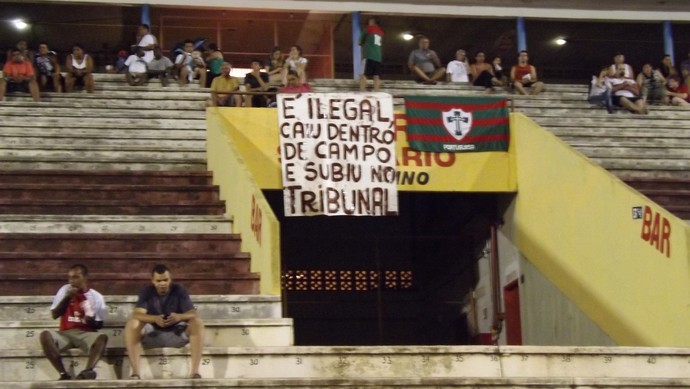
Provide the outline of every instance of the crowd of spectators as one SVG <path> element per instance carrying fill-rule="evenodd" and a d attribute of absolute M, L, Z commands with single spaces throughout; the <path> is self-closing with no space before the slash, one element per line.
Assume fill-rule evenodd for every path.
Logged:
<path fill-rule="evenodd" d="M 590 91 L 590 102 L 601 102 L 611 113 L 615 105 L 634 113 L 644 114 L 648 113 L 650 104 L 663 104 L 686 107 L 690 108 L 690 96 L 687 85 L 690 80 L 690 53 L 688 59 L 682 62 L 678 71 L 672 64 L 671 57 L 665 54 L 657 68 L 650 63 L 644 63 L 640 73 L 636 75 L 633 68 L 625 60 L 625 56 L 621 53 L 616 53 L 613 58 L 613 63 L 602 68 L 597 76 L 593 76 Z"/>
<path fill-rule="evenodd" d="M 292 45 L 286 55 L 276 46 L 265 60 L 251 59 L 251 70 L 242 80 L 230 75 L 233 66 L 215 43 L 186 40 L 171 58 L 166 57 L 147 24 L 138 25 L 135 41 L 130 50 L 120 50 L 115 66 L 107 65 L 106 72 L 123 74 L 128 84 L 132 86 L 146 85 L 151 79 L 158 79 L 164 87 L 173 79 L 181 87 L 198 80 L 199 85 L 211 88 L 211 98 L 206 103 L 210 106 L 231 106 L 264 107 L 274 105 L 276 92 L 303 92 L 311 90 L 307 80 L 308 59 L 304 57 L 300 46 Z M 479 86 L 488 94 L 501 87 L 522 95 L 536 95 L 544 90 L 544 83 L 539 78 L 536 67 L 529 63 L 529 53 L 523 50 L 519 52 L 514 65 L 504 71 L 501 56 L 488 57 L 484 51 L 476 51 L 472 57 L 463 49 L 456 50 L 454 59 L 445 66 L 436 52 L 430 48 L 430 39 L 422 35 L 418 41 L 418 48 L 410 52 L 407 65 L 414 80 L 422 84 L 433 85 L 443 81 Z M 617 52 L 611 65 L 607 65 L 592 81 L 593 90 L 600 91 L 609 111 L 616 105 L 636 113 L 648 113 L 648 104 L 653 103 L 690 107 L 688 84 L 690 80 L 690 55 L 676 70 L 669 55 L 663 57 L 658 67 L 646 62 L 638 75 L 626 61 L 624 55 Z M 94 90 L 94 59 L 78 44 L 74 44 L 62 63 L 46 42 L 39 42 L 36 53 L 29 48 L 26 41 L 19 41 L 8 53 L 0 85 L 0 101 L 4 100 L 6 93 L 18 91 L 29 93 L 35 102 L 40 100 L 40 92 L 47 91 L 72 93 L 78 87 L 91 94 Z M 362 47 L 363 63 L 360 79 L 360 91 L 366 91 L 368 78 L 373 78 L 373 90 L 378 91 L 381 85 L 383 32 L 378 17 L 368 18 L 359 40 Z"/>
<path fill-rule="evenodd" d="M 129 50 L 119 50 L 115 65 L 105 65 L 106 72 L 123 74 L 126 81 L 130 86 L 143 86 L 153 79 L 160 80 L 161 86 L 167 86 L 172 79 L 182 87 L 198 80 L 199 85 L 211 88 L 212 95 L 208 102 L 209 106 L 232 106 L 265 107 L 274 103 L 276 91 L 307 91 L 311 89 L 307 82 L 307 70 L 308 60 L 302 56 L 301 46 L 293 45 L 286 56 L 277 46 L 265 59 L 252 59 L 250 72 L 241 80 L 231 76 L 232 66 L 215 43 L 205 44 L 186 39 L 179 50 L 174 50 L 171 58 L 165 56 L 149 26 L 143 23 L 138 28 L 134 43 Z M 93 58 L 77 42 L 72 46 L 72 50 L 61 63 L 57 52 L 50 50 L 47 42 L 39 42 L 36 53 L 29 49 L 26 41 L 20 41 L 6 53 L 8 59 L 3 67 L 3 74 L 0 78 L 0 101 L 4 101 L 6 93 L 19 92 L 30 93 L 34 101 L 40 101 L 40 92 L 70 93 L 79 88 L 88 93 L 93 93 L 95 86 L 93 74 L 95 67 Z M 239 95 L 246 92 L 244 99 Z"/>

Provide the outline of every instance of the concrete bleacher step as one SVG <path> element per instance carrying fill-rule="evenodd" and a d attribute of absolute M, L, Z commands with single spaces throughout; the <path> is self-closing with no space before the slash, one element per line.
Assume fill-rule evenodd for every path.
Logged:
<path fill-rule="evenodd" d="M 79 201 L 84 200 L 130 200 L 150 202 L 201 201 L 217 201 L 219 197 L 218 187 L 213 185 L 188 185 L 184 186 L 172 185 L 151 185 L 93 184 L 63 184 L 23 183 L 0 183 L 0 199 L 71 200 Z"/>
<path fill-rule="evenodd" d="M 146 134 L 145 137 L 137 138 L 112 137 L 101 137 L 97 135 L 86 135 L 52 134 L 48 136 L 38 136 L 25 133 L 21 135 L 16 135 L 6 134 L 3 138 L 4 147 L 10 149 L 30 148 L 43 149 L 47 148 L 53 145 L 57 147 L 69 147 L 73 149 L 82 149 L 86 148 L 91 150 L 107 148 L 111 150 L 124 148 L 132 150 L 146 149 L 159 150 L 171 150 L 178 151 L 185 150 L 192 151 L 205 150 L 206 142 L 204 138 L 194 139 L 186 139 L 176 135 L 170 139 L 166 139 L 158 137 L 159 134 Z"/>
<path fill-rule="evenodd" d="M 39 234 L 33 233 L 0 233 L 0 251 L 7 252 L 18 252 L 29 251 L 73 253 L 86 252 L 157 252 L 161 251 L 172 252 L 216 252 L 239 253 L 241 241 L 239 235 L 235 234 L 214 232 L 210 233 L 187 233 L 183 234 L 176 231 L 161 233 L 109 233 L 100 231 L 95 233 L 75 234 L 70 232 L 64 233 Z"/>
<path fill-rule="evenodd" d="M 134 200 L 51 200 L 29 199 L 0 199 L 0 214 L 65 215 L 83 214 L 96 215 L 223 215 L 225 211 L 225 203 L 221 201 L 170 201 L 146 202 Z"/>
<path fill-rule="evenodd" d="M 149 128 L 158 129 L 198 129 L 205 128 L 205 124 L 204 117 L 194 118 L 187 117 L 178 119 L 172 118 L 140 119 L 135 120 L 125 117 L 95 117 L 81 118 L 77 115 L 70 117 L 57 116 L 48 118 L 44 117 L 37 118 L 36 120 L 28 120 L 23 116 L 15 116 L 3 115 L 3 127 L 19 127 L 40 128 L 47 127 L 54 128 L 58 127 L 73 128 L 85 128 L 89 129 L 100 128 L 104 130 L 111 129 L 122 129 L 126 128 L 135 129 L 145 129 Z"/>
<path fill-rule="evenodd" d="M 72 184 L 92 184 L 131 185 L 151 184 L 156 185 L 212 185 L 212 176 L 211 172 L 165 171 L 52 171 L 28 170 L 1 170 L 0 175 L 0 182 L 7 184 L 14 183 Z"/>
<path fill-rule="evenodd" d="M 63 272 L 75 263 L 81 263 L 97 272 L 115 272 L 125 269 L 132 272 L 148 274 L 155 264 L 166 262 L 173 273 L 202 272 L 213 272 L 220 269 L 229 274 L 246 273 L 250 272 L 250 255 L 243 252 L 171 252 L 167 251 L 149 252 L 106 251 L 96 252 L 48 252 L 34 251 L 10 252 L 0 251 L 0 272 L 7 274 L 18 272 L 22 273 L 35 272 L 47 272 L 56 273 Z"/>
<path fill-rule="evenodd" d="M 203 313 L 199 312 L 205 326 L 204 337 L 204 347 L 261 347 L 292 346 L 293 342 L 292 319 L 275 318 L 221 319 L 205 319 Z M 34 349 L 39 346 L 38 339 L 41 332 L 48 330 L 55 330 L 58 325 L 58 320 L 48 321 L 0 321 L 0 337 L 3 341 L 0 349 Z M 125 348 L 123 329 L 127 320 L 118 321 L 108 317 L 100 331 L 108 336 L 108 349 Z"/>
<path fill-rule="evenodd" d="M 203 320 L 242 319 L 278 319 L 282 317 L 282 309 L 280 296 L 274 295 L 255 295 L 192 295 L 191 298 Z M 53 299 L 52 295 L 22 296 L 0 296 L 0 314 L 3 319 L 15 321 L 51 321 L 49 308 Z M 126 321 L 130 317 L 137 299 L 137 295 L 104 295 L 107 306 L 108 321 Z M 173 262 L 170 267 L 174 275 L 177 269 L 173 266 L 178 262 Z"/>
<path fill-rule="evenodd" d="M 88 126 L 84 127 L 74 126 L 60 126 L 56 125 L 40 129 L 40 135 L 47 138 L 53 139 L 78 137 L 79 138 L 134 140 L 139 139 L 174 139 L 181 140 L 185 139 L 196 140 L 205 140 L 205 128 L 201 126 L 176 128 L 161 127 L 148 127 L 148 124 L 144 124 L 132 126 L 130 122 L 123 122 L 118 125 L 99 127 Z M 39 133 L 33 133 L 29 131 L 30 126 L 23 124 L 16 126 L 4 126 L 0 127 L 0 136 L 35 138 Z"/>
<path fill-rule="evenodd" d="M 88 99 L 70 99 L 68 94 L 68 97 L 47 99 L 42 100 L 40 105 L 36 105 L 30 98 L 15 98 L 3 102 L 3 107 L 13 107 L 16 109 L 31 108 L 35 109 L 39 108 L 48 108 L 52 109 L 59 108 L 84 109 L 111 109 L 115 111 L 124 110 L 154 110 L 166 112 L 175 111 L 189 111 L 202 112 L 205 108 L 205 102 L 199 99 L 179 100 L 165 100 L 167 101 L 143 99 L 139 100 L 110 99 L 104 98 L 98 99 L 94 98 Z"/>
<path fill-rule="evenodd" d="M 139 233 L 145 234 L 168 233 L 209 233 L 228 234 L 232 232 L 232 221 L 224 216 L 208 215 L 69 215 L 23 215 L 0 215 L 0 233 L 32 233 L 37 234 L 54 233 L 120 233 L 124 234 Z"/>
<path fill-rule="evenodd" d="M 265 379 L 340 379 L 352 377 L 372 379 L 390 378 L 405 379 L 438 378 L 458 379 L 465 378 L 572 378 L 611 379 L 616 378 L 633 379 L 671 379 L 690 385 L 690 371 L 687 367 L 690 356 L 690 350 L 684 349 L 574 347 L 504 346 L 432 346 L 308 347 L 298 347 L 204 348 L 200 370 L 201 375 L 206 378 Z M 16 350 L 0 350 L 0 378 L 4 381 L 27 381 L 56 380 L 56 372 L 38 349 Z M 189 376 L 189 352 L 187 348 L 177 349 L 164 348 L 147 350 L 141 366 L 142 379 L 183 378 Z M 129 375 L 128 361 L 123 349 L 108 349 L 96 368 L 100 380 L 120 379 Z M 85 358 L 79 350 L 71 350 L 65 360 L 72 371 L 84 366 Z"/>
<path fill-rule="evenodd" d="M 331 389 L 343 388 L 372 389 L 433 389 L 446 388 L 539 389 L 623 389 L 656 388 L 664 389 L 679 388 L 687 388 L 688 383 L 683 380 L 656 378 L 628 379 L 624 378 L 504 378 L 476 378 L 470 377 L 454 378 L 366 378 L 348 377 L 350 378 L 287 378 L 265 379 L 205 379 L 192 382 L 187 380 L 171 379 L 137 381 L 125 380 L 94 381 L 80 384 L 93 388 L 125 388 L 134 387 L 143 389 L 203 388 L 223 388 L 240 387 L 250 389 L 273 388 L 308 388 Z M 80 383 L 58 381 L 54 382 L 5 382 L 6 389 L 62 389 L 79 387 Z"/>
<path fill-rule="evenodd" d="M 190 293 L 195 294 L 258 294 L 259 275 L 255 273 L 247 273 L 229 274 L 219 271 L 214 272 L 189 272 L 177 274 L 174 279 L 185 286 Z M 29 291 L 34 294 L 44 295 L 54 293 L 66 283 L 66 274 L 64 270 L 60 272 L 47 272 L 38 274 L 32 273 L 0 273 L 0 295 L 8 296 L 25 294 Z M 125 294 L 140 290 L 144 286 L 150 283 L 150 275 L 149 271 L 136 274 L 121 271 L 110 273 L 92 271 L 89 275 L 90 285 L 103 294 Z"/>
<path fill-rule="evenodd" d="M 132 121 L 145 121 L 161 119 L 192 119 L 197 118 L 201 119 L 205 116 L 203 110 L 190 111 L 164 110 L 132 108 L 122 109 L 94 108 L 76 108 L 68 107 L 64 108 L 38 107 L 19 107 L 15 106 L 11 107 L 0 105 L 0 114 L 6 118 L 19 117 L 24 118 L 24 120 L 33 121 L 46 117 L 55 118 L 77 118 L 81 119 L 90 118 L 115 118 Z"/>

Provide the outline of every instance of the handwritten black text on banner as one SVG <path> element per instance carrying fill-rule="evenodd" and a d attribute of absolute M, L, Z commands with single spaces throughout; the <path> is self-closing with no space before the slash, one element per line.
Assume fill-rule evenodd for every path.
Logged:
<path fill-rule="evenodd" d="M 381 216 L 398 214 L 397 199 L 394 114 L 392 96 L 382 93 L 360 94 L 328 94 L 311 93 L 295 95 L 278 94 L 278 104 L 280 135 L 280 149 L 285 211 L 285 216 L 332 215 Z"/>

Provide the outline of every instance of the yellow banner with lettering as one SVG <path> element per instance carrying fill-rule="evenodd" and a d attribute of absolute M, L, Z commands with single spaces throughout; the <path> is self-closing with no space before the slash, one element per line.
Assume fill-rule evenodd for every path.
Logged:
<path fill-rule="evenodd" d="M 460 153 L 444 153 L 424 152 L 413 150 L 409 147 L 406 137 L 406 124 L 404 110 L 396 110 L 396 160 L 398 191 L 437 192 L 516 192 L 515 159 L 513 146 L 506 152 Z M 233 123 L 232 134 L 238 148 L 261 189 L 283 189 L 280 166 L 278 115 L 275 108 L 226 108 L 218 110 L 226 119 Z"/>

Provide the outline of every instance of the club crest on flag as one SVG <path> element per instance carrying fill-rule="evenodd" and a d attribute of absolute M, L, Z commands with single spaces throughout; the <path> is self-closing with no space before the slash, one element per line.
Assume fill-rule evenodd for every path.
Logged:
<path fill-rule="evenodd" d="M 445 128 L 451 136 L 453 136 L 458 141 L 465 137 L 470 131 L 472 127 L 472 114 L 464 111 L 458 108 L 453 108 L 449 110 L 441 112 L 443 123 Z"/>

